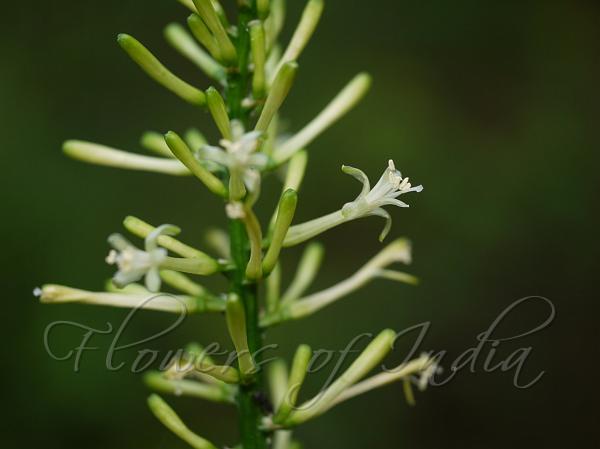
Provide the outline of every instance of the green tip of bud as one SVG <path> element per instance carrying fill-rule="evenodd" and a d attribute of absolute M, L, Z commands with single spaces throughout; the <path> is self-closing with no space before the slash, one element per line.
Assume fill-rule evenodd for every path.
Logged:
<path fill-rule="evenodd" d="M 271 272 L 277 263 L 282 246 L 286 235 L 293 219 L 297 205 L 298 195 L 296 191 L 292 189 L 287 189 L 282 195 L 278 207 L 277 217 L 273 228 L 273 232 L 269 248 L 264 258 L 262 268 L 265 275 Z"/>
<path fill-rule="evenodd" d="M 147 403 L 150 409 L 157 419 L 177 436 L 188 443 L 191 446 L 196 449 L 215 449 L 214 445 L 208 441 L 190 431 L 187 427 L 171 407 L 159 396 L 155 394 L 148 396 Z"/>
<path fill-rule="evenodd" d="M 215 123 L 224 138 L 228 140 L 232 139 L 231 125 L 226 106 L 224 101 L 218 90 L 211 86 L 206 91 L 207 105 Z"/>
<path fill-rule="evenodd" d="M 274 423 L 281 423 L 285 421 L 295 407 L 299 392 L 307 374 L 308 367 L 312 357 L 312 351 L 311 347 L 305 344 L 301 344 L 297 349 L 294 357 L 288 381 L 286 394 L 281 403 L 273 419 Z"/>
<path fill-rule="evenodd" d="M 186 143 L 174 131 L 168 131 L 164 137 L 168 146 L 177 159 L 179 159 L 189 170 L 195 176 L 206 185 L 209 190 L 217 195 L 225 197 L 227 194 L 227 190 L 222 182 L 199 163 Z"/>
<path fill-rule="evenodd" d="M 246 327 L 246 319 L 244 307 L 238 295 L 233 293 L 228 296 L 226 304 L 226 316 L 229 333 L 237 352 L 239 369 L 243 379 L 247 379 L 253 375 L 256 371 L 256 367 L 248 345 Z"/>
<path fill-rule="evenodd" d="M 270 4 L 269 0 L 256 0 L 256 7 L 258 15 L 258 17 L 262 20 L 266 19 L 268 17 L 270 10 Z"/>
<path fill-rule="evenodd" d="M 255 127 L 256 130 L 266 132 L 273 117 L 277 112 L 287 96 L 292 85 L 298 69 L 298 65 L 295 61 L 285 62 L 278 72 L 266 100 L 264 107 Z"/>
<path fill-rule="evenodd" d="M 141 67 L 151 78 L 189 103 L 197 105 L 205 105 L 205 94 L 200 90 L 192 86 L 179 78 L 171 72 L 145 47 L 137 40 L 128 34 L 122 33 L 117 36 L 117 42 L 133 61 Z"/>

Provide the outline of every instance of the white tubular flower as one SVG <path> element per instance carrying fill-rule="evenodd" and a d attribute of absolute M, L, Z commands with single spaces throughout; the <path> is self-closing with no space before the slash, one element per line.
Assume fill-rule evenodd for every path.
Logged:
<path fill-rule="evenodd" d="M 200 303 L 198 299 L 189 296 L 181 295 L 177 296 L 165 293 L 161 293 L 153 294 L 149 292 L 129 293 L 94 292 L 53 284 L 48 284 L 34 290 L 34 295 L 40 298 L 40 302 L 57 304 L 60 303 L 82 303 L 86 304 L 127 308 L 140 308 L 146 310 L 151 310 L 175 313 L 180 313 L 184 312 L 189 313 L 198 311 Z"/>
<path fill-rule="evenodd" d="M 178 176 L 190 176 L 190 172 L 180 161 L 148 156 L 133 153 L 90 142 L 78 140 L 69 140 L 63 143 L 63 152 L 70 157 L 80 161 L 103 166 L 134 170 L 160 173 Z"/>
<path fill-rule="evenodd" d="M 363 187 L 361 192 L 354 201 L 345 204 L 342 209 L 327 215 L 290 228 L 285 239 L 284 246 L 288 247 L 298 244 L 338 225 L 362 217 L 374 215 L 386 218 L 386 224 L 379 237 L 380 242 L 386 237 L 391 227 L 392 220 L 390 214 L 382 207 L 389 205 L 401 207 L 410 207 L 397 197 L 410 192 L 420 192 L 424 189 L 422 185 L 412 187 L 408 177 L 403 178 L 401 172 L 397 170 L 393 161 L 389 160 L 388 166 L 375 186 L 371 189 L 369 179 L 363 171 L 349 166 L 342 166 L 342 171 L 354 177 L 362 183 Z"/>
<path fill-rule="evenodd" d="M 268 157 L 263 153 L 256 152 L 262 133 L 256 131 L 245 133 L 242 124 L 238 121 L 232 121 L 231 128 L 232 140 L 222 139 L 220 143 L 221 147 L 204 145 L 199 151 L 199 156 L 203 159 L 215 163 L 228 169 L 230 176 L 230 199 L 239 200 L 245 195 L 247 188 L 249 192 L 257 191 L 260 178 L 257 173 L 267 167 Z"/>
<path fill-rule="evenodd" d="M 421 379 L 425 379 L 429 380 L 434 373 L 438 372 L 439 368 L 435 360 L 430 357 L 426 354 L 422 354 L 421 356 L 400 365 L 393 369 L 384 371 L 366 379 L 348 388 L 334 400 L 334 405 L 338 404 L 352 398 L 370 391 L 398 381 L 409 381 L 414 376 L 419 376 L 418 381 L 419 390 L 423 391 L 420 385 Z"/>
<path fill-rule="evenodd" d="M 161 225 L 145 238 L 145 251 L 140 250 L 133 245 L 120 234 L 113 234 L 109 236 L 108 241 L 113 247 L 106 259 L 106 263 L 118 265 L 118 270 L 113 279 L 114 284 L 118 287 L 123 287 L 140 279 L 145 276 L 145 284 L 149 291 L 154 292 L 159 291 L 161 283 L 160 272 L 160 267 L 167 257 L 167 250 L 158 246 L 157 240 L 160 235 L 176 235 L 181 231 L 178 227 L 171 225 Z"/>
<path fill-rule="evenodd" d="M 292 319 L 298 319 L 312 314 L 357 290 L 376 278 L 384 278 L 415 285 L 419 282 L 417 278 L 407 273 L 386 269 L 389 265 L 400 262 L 406 264 L 411 264 L 411 249 L 410 242 L 405 239 L 401 238 L 389 244 L 361 268 L 351 276 L 333 286 L 300 298 L 290 297 L 287 293 L 279 311 L 272 314 L 266 314 L 261 323 L 266 326 L 281 321 Z"/>

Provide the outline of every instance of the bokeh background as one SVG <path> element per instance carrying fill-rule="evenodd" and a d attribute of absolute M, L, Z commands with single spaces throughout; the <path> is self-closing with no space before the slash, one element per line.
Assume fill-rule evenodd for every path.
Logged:
<path fill-rule="evenodd" d="M 596 390 L 597 324 L 596 252 L 599 92 L 600 8 L 597 2 L 569 1 L 446 2 L 329 0 L 319 29 L 301 59 L 299 78 L 283 110 L 293 132 L 312 117 L 358 71 L 367 70 L 375 77 L 372 91 L 360 106 L 311 145 L 309 171 L 301 192 L 298 220 L 328 212 L 353 198 L 360 186 L 338 170 L 342 163 L 356 165 L 377 179 L 389 157 L 426 190 L 409 198 L 410 210 L 393 210 L 393 236 L 409 236 L 414 246 L 414 264 L 408 269 L 423 280 L 417 288 L 381 281 L 372 284 L 314 316 L 268 333 L 269 342 L 281 343 L 280 354 L 289 358 L 299 342 L 338 351 L 356 335 L 389 327 L 400 330 L 428 320 L 432 325 L 421 349 L 446 350 L 449 362 L 477 343 L 475 339 L 503 309 L 519 298 L 536 294 L 549 298 L 557 309 L 551 326 L 533 335 L 499 345 L 500 360 L 523 346 L 533 348 L 521 375 L 525 382 L 544 370 L 542 381 L 527 390 L 513 387 L 512 372 L 485 373 L 482 362 L 490 350 L 483 350 L 473 373 L 463 369 L 451 383 L 418 395 L 416 408 L 407 407 L 398 384 L 344 404 L 296 432 L 307 448 L 395 447 L 404 448 L 598 448 Z M 8 448 L 182 448 L 186 446 L 157 423 L 144 406 L 147 392 L 138 374 L 104 369 L 105 354 L 114 335 L 94 337 L 77 373 L 73 372 L 73 360 L 60 362 L 48 356 L 42 342 L 44 327 L 57 320 L 71 320 L 102 329 L 119 325 L 128 312 L 75 305 L 41 306 L 30 295 L 34 286 L 51 281 L 98 290 L 112 270 L 103 263 L 107 234 L 121 229 L 122 217 L 132 213 L 154 223 L 173 222 L 183 227 L 185 240 L 202 245 L 203 228 L 224 225 L 222 206 L 191 179 L 120 171 L 80 164 L 61 156 L 60 145 L 65 138 L 82 138 L 136 151 L 142 131 L 200 127 L 211 139 L 217 135 L 208 115 L 185 104 L 146 78 L 115 44 L 116 32 L 133 33 L 187 81 L 206 88 L 209 82 L 163 42 L 161 28 L 170 21 L 183 21 L 188 13 L 174 1 L 144 2 L 137 0 L 57 0 L 53 2 L 3 2 L 1 17 L 0 124 L 2 131 L 2 331 L 2 446 Z M 323 236 L 326 260 L 315 289 L 345 278 L 381 247 L 376 238 L 383 221 L 375 218 L 353 222 Z M 172 397 L 172 402 L 193 429 L 219 443 L 233 445 L 236 439 L 235 413 L 226 407 Z M 192 317 L 174 332 L 149 345 L 162 351 L 179 348 L 189 340 L 227 342 L 222 319 L 212 317 Z M 533 328 L 547 317 L 548 307 L 533 303 L 509 315 L 495 335 L 510 336 Z M 120 341 L 133 342 L 168 327 L 173 317 L 155 313 L 137 314 Z M 81 331 L 63 329 L 54 335 L 52 347 L 63 355 L 80 343 Z M 268 181 L 261 210 L 266 218 L 278 194 L 278 182 Z M 295 1 L 289 7 L 286 40 L 304 5 Z M 295 248 L 284 255 L 287 280 L 300 252 Z M 132 362 L 139 347 L 117 353 L 116 361 Z M 314 391 L 322 380 L 317 374 L 307 386 Z M 391 358 L 401 360 L 403 347 Z"/>

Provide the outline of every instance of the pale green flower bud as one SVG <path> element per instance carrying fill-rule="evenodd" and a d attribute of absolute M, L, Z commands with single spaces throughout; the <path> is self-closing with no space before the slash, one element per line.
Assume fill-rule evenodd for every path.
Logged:
<path fill-rule="evenodd" d="M 278 312 L 266 315 L 261 322 L 264 327 L 283 320 L 298 319 L 310 315 L 355 291 L 378 277 L 392 278 L 381 271 L 390 264 L 399 262 L 409 264 L 411 260 L 411 250 L 409 242 L 404 239 L 398 239 L 388 245 L 359 270 L 348 278 L 328 288 L 298 299 L 299 293 L 304 291 L 314 277 L 317 270 L 309 264 L 311 260 L 315 260 L 317 267 L 321 256 L 317 248 L 313 249 L 314 253 L 306 255 L 306 264 L 303 257 L 297 276 L 290 286 L 290 291 L 285 293 Z M 393 280 L 414 284 L 416 280 L 413 276 L 399 272 L 393 272 L 399 274 Z"/>
<path fill-rule="evenodd" d="M 284 360 L 280 358 L 277 358 L 268 365 L 268 376 L 269 381 L 270 397 L 273 404 L 276 408 L 284 399 L 287 391 L 288 377 L 288 373 L 286 364 Z"/>
<path fill-rule="evenodd" d="M 297 192 L 299 189 L 305 174 L 308 158 L 308 153 L 305 151 L 299 151 L 291 158 L 288 164 L 283 185 L 282 192 L 284 192 L 289 189 L 293 189 Z M 270 232 L 272 232 L 278 212 L 278 206 L 272 215 L 269 227 Z"/>
<path fill-rule="evenodd" d="M 224 197 L 227 195 L 227 190 L 221 181 L 200 164 L 184 141 L 175 133 L 173 131 L 169 131 L 165 136 L 165 141 L 173 153 L 189 170 L 193 174 L 203 183 L 204 183 L 209 190 L 217 195 Z"/>
<path fill-rule="evenodd" d="M 324 4 L 322 0 L 309 0 L 304 10 L 300 21 L 285 52 L 278 65 L 274 73 L 277 73 L 283 65 L 291 61 L 296 61 L 307 44 L 315 30 L 321 16 Z"/>
<path fill-rule="evenodd" d="M 249 25 L 252 60 L 254 67 L 253 72 L 252 85 L 253 95 L 255 99 L 260 99 L 264 97 L 266 85 L 265 73 L 266 51 L 265 33 L 262 22 L 258 21 L 252 21 Z"/>
<path fill-rule="evenodd" d="M 164 373 L 154 371 L 144 374 L 144 381 L 147 386 L 156 391 L 162 393 L 171 394 L 177 396 L 185 396 L 203 399 L 215 402 L 230 403 L 234 403 L 234 396 L 232 391 L 221 386 L 185 379 L 170 379 L 165 377 Z"/>
<path fill-rule="evenodd" d="M 283 27 L 285 19 L 285 0 L 271 0 L 270 9 L 270 13 L 264 22 L 266 35 L 267 50 L 272 53 L 272 50 Z M 278 56 L 277 61 L 281 58 Z"/>
<path fill-rule="evenodd" d="M 228 297 L 226 304 L 226 314 L 228 330 L 232 341 L 236 349 L 238 361 L 239 369 L 242 379 L 247 379 L 256 373 L 257 368 L 248 345 L 246 319 L 244 307 L 238 295 L 231 293 Z"/>
<path fill-rule="evenodd" d="M 349 111 L 363 98 L 371 84 L 371 77 L 365 73 L 361 73 L 348 83 L 348 85 L 310 122 L 299 132 L 281 144 L 276 150 L 274 158 L 277 163 L 282 163 L 291 157 L 294 153 L 307 146 L 311 142 L 319 135 Z"/>
<path fill-rule="evenodd" d="M 161 156 L 170 158 L 174 158 L 173 154 L 166 143 L 162 134 L 157 132 L 152 131 L 148 131 L 143 133 L 140 139 L 140 145 L 144 148 L 157 154 Z M 186 171 L 189 172 L 189 171 L 186 167 Z"/>
<path fill-rule="evenodd" d="M 298 299 L 310 286 L 314 280 L 320 269 L 324 253 L 323 245 L 317 242 L 311 242 L 304 250 L 294 277 L 288 288 L 281 298 L 281 305 L 284 306 Z"/>
<path fill-rule="evenodd" d="M 120 150 L 94 143 L 78 140 L 69 140 L 64 142 L 63 147 L 63 152 L 70 157 L 81 161 L 98 165 L 134 170 L 153 172 L 179 176 L 186 176 L 191 173 L 180 161 L 141 155 Z"/>
<path fill-rule="evenodd" d="M 288 94 L 295 77 L 298 67 L 296 63 L 292 61 L 285 63 L 279 70 L 271 87 L 260 116 L 256 124 L 255 129 L 256 131 L 266 132 L 273 117 L 277 112 Z"/>
<path fill-rule="evenodd" d="M 195 6 L 200 17 L 213 34 L 219 49 L 220 59 L 225 63 L 229 65 L 234 65 L 237 60 L 237 55 L 236 50 L 227 33 L 218 15 L 212 0 L 193 0 Z"/>
<path fill-rule="evenodd" d="M 222 83 L 226 77 L 225 69 L 200 47 L 193 38 L 182 26 L 177 23 L 171 23 L 165 28 L 164 32 L 166 40 L 180 53 L 187 58 L 209 76 L 214 79 Z"/>
<path fill-rule="evenodd" d="M 312 351 L 309 345 L 303 344 L 298 347 L 295 353 L 289 377 L 285 395 L 281 401 L 273 418 L 273 423 L 280 424 L 286 420 L 295 406 L 299 392 L 306 376 L 309 363 L 312 357 Z"/>
<path fill-rule="evenodd" d="M 34 290 L 34 295 L 40 298 L 40 302 L 53 304 L 64 303 L 78 303 L 125 308 L 130 308 L 168 312 L 181 314 L 183 312 L 192 313 L 204 310 L 204 300 L 186 296 L 179 296 L 163 293 L 152 293 L 148 291 L 137 293 L 124 293 L 94 292 L 53 284 L 48 284 Z"/>
<path fill-rule="evenodd" d="M 269 14 L 270 2 L 269 0 L 256 0 L 256 7 L 258 15 L 258 17 L 262 20 L 266 19 Z"/>
<path fill-rule="evenodd" d="M 154 394 L 148 397 L 148 406 L 158 420 L 176 435 L 195 449 L 218 449 L 212 443 L 192 432 L 183 422 L 171 407 L 161 398 L 157 395 Z"/>
<path fill-rule="evenodd" d="M 187 24 L 195 38 L 204 46 L 215 59 L 221 60 L 221 55 L 219 47 L 216 40 L 202 19 L 196 14 L 191 14 L 187 20 Z"/>
<path fill-rule="evenodd" d="M 367 347 L 343 374 L 342 374 L 326 389 L 310 400 L 303 404 L 292 412 L 284 423 L 287 426 L 297 425 L 322 414 L 334 405 L 335 401 L 342 392 L 353 385 L 367 374 L 378 364 L 379 364 L 392 348 L 396 335 L 393 330 L 388 329 L 381 332 Z"/>
<path fill-rule="evenodd" d="M 206 293 L 206 289 L 199 284 L 193 281 L 187 276 L 182 273 L 170 270 L 161 270 L 160 275 L 161 279 L 168 285 L 181 291 L 192 296 L 201 296 Z"/>
<path fill-rule="evenodd" d="M 197 105 L 204 105 L 206 100 L 203 92 L 177 77 L 171 72 L 148 50 L 138 41 L 134 38 L 126 34 L 119 34 L 117 39 L 119 44 L 136 63 L 153 79 L 189 103 Z"/>
<path fill-rule="evenodd" d="M 192 150 L 194 152 L 196 152 L 205 145 L 207 144 L 207 141 L 203 134 L 196 128 L 189 128 L 184 134 L 184 139 L 187 144 Z"/>
<path fill-rule="evenodd" d="M 218 263 L 212 258 L 205 253 L 199 250 L 181 242 L 171 236 L 165 235 L 160 235 L 157 239 L 158 244 L 175 253 L 187 258 L 202 259 L 208 266 L 212 266 L 216 271 L 218 268 Z M 145 238 L 157 229 L 152 225 L 134 216 L 127 216 L 123 221 L 124 227 L 130 232 L 140 238 Z"/>
<path fill-rule="evenodd" d="M 232 134 L 231 125 L 224 100 L 217 90 L 213 87 L 209 87 L 206 92 L 207 98 L 207 105 L 215 123 L 224 139 L 232 140 Z"/>
<path fill-rule="evenodd" d="M 354 397 L 375 389 L 399 381 L 404 381 L 405 394 L 409 403 L 414 405 L 414 397 L 410 388 L 410 384 L 412 376 L 419 375 L 418 385 L 426 385 L 428 381 L 438 369 L 436 362 L 425 353 L 418 358 L 398 366 L 392 369 L 379 373 L 356 384 L 346 389 L 338 396 L 334 402 L 335 405 Z"/>
<path fill-rule="evenodd" d="M 281 266 L 278 262 L 270 274 L 266 279 L 265 284 L 265 297 L 266 309 L 267 313 L 272 313 L 276 311 L 279 306 L 280 298 L 281 274 Z"/>
<path fill-rule="evenodd" d="M 277 216 L 273 230 L 269 247 L 262 264 L 263 271 L 263 275 L 267 275 L 271 272 L 278 260 L 283 241 L 293 219 L 295 212 L 298 197 L 297 192 L 292 189 L 288 189 L 283 194 L 279 202 Z"/>

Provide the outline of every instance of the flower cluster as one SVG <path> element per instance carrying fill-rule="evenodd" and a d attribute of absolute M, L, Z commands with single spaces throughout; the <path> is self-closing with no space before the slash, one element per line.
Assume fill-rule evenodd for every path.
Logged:
<path fill-rule="evenodd" d="M 261 369 L 259 354 L 265 329 L 286 321 L 306 318 L 377 279 L 416 285 L 416 276 L 394 268 L 393 264 L 411 264 L 411 245 L 403 238 L 391 242 L 351 276 L 321 291 L 308 292 L 323 262 L 324 247 L 313 239 L 331 228 L 363 217 L 378 216 L 386 220 L 380 241 L 390 232 L 392 219 L 386 206 L 409 207 L 400 196 L 424 190 L 421 185 L 412 186 L 391 160 L 373 188 L 365 172 L 346 165 L 341 170 L 363 183 L 358 196 L 330 214 L 294 225 L 299 190 L 307 167 L 307 149 L 313 140 L 357 105 L 370 86 L 370 78 L 365 72 L 357 75 L 304 127 L 289 136 L 281 131 L 279 112 L 295 79 L 299 59 L 315 29 L 323 11 L 323 0 L 309 0 L 288 45 L 284 49 L 277 43 L 284 19 L 285 0 L 239 0 L 237 23 L 230 22 L 218 0 L 178 0 L 192 12 L 187 21 L 189 31 L 176 22 L 165 27 L 165 36 L 170 44 L 214 81 L 215 86 L 202 90 L 179 78 L 140 42 L 128 34 L 119 34 L 117 43 L 148 76 L 185 101 L 208 111 L 222 137 L 212 146 L 196 128 L 162 134 L 150 131 L 143 133 L 140 144 L 154 155 L 143 155 L 77 139 L 64 142 L 64 153 L 81 161 L 118 168 L 194 177 L 225 205 L 229 232 L 210 230 L 206 241 L 216 255 L 179 240 L 180 228 L 171 224 L 155 226 L 130 215 L 122 223 L 133 236 L 143 239 L 143 250 L 119 234 L 112 234 L 107 241 L 113 248 L 105 260 L 118 268 L 105 290 L 96 292 L 49 283 L 34 291 L 43 303 L 79 302 L 98 305 L 148 309 L 174 313 L 224 312 L 227 328 L 237 359 L 219 365 L 204 348 L 193 344 L 165 371 L 148 373 L 144 380 L 157 393 L 183 395 L 237 405 L 241 416 L 240 436 L 242 449 L 263 449 L 270 440 L 276 449 L 290 449 L 292 428 L 322 414 L 343 401 L 392 382 L 403 381 L 407 401 L 413 403 L 412 383 L 423 390 L 439 368 L 427 354 L 389 370 L 367 377 L 391 350 L 397 334 L 388 328 L 377 335 L 344 372 L 313 398 L 299 405 L 298 397 L 312 358 L 311 347 L 300 344 L 288 370 L 282 357 L 271 363 L 266 371 Z M 169 429 L 195 449 L 213 449 L 217 446 L 192 431 L 160 396 L 153 394 L 147 401 L 152 413 Z M 260 197 L 262 180 L 273 172 L 284 173 L 280 197 L 265 227 L 254 209 Z M 280 255 L 284 248 L 308 241 L 290 285 L 282 291 Z M 230 283 L 225 292 L 213 293 L 202 284 L 202 276 L 221 275 Z M 267 376 L 273 410 L 260 406 L 261 386 Z M 264 285 L 265 301 L 258 300 L 259 284 Z M 181 362 L 188 363 L 184 369 L 177 369 Z"/>

